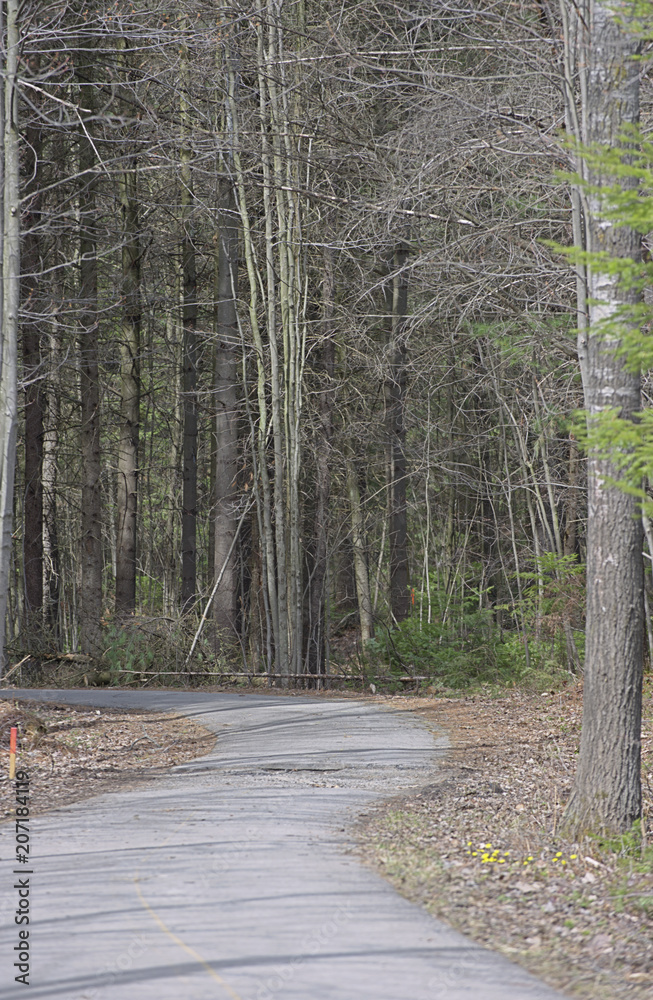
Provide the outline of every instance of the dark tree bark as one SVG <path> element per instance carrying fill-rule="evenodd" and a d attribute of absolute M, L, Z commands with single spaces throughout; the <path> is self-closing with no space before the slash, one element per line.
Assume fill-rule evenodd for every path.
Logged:
<path fill-rule="evenodd" d="M 322 306 L 322 376 L 323 380 L 318 399 L 319 424 L 315 439 L 315 466 L 316 470 L 315 499 L 315 511 L 308 571 L 308 596 L 307 605 L 308 617 L 305 640 L 307 673 L 311 675 L 323 674 L 325 667 L 325 590 L 328 560 L 328 541 L 331 455 L 333 428 L 333 410 L 335 402 L 333 383 L 335 359 L 334 313 L 335 286 L 332 249 L 326 246 L 323 259 Z"/>
<path fill-rule="evenodd" d="M 196 533 L 197 511 L 197 443 L 198 429 L 197 406 L 197 372 L 198 356 L 197 333 L 196 262 L 188 210 L 192 201 L 192 181 L 189 160 L 185 167 L 182 159 L 182 209 L 184 216 L 182 244 L 183 300 L 183 364 L 182 379 L 183 413 L 182 542 L 182 588 L 181 592 L 182 610 L 187 612 L 192 607 L 196 594 Z"/>
<path fill-rule="evenodd" d="M 390 579 L 390 599 L 392 616 L 398 622 L 409 616 L 411 607 L 409 589 L 407 521 L 407 473 L 405 424 L 404 420 L 406 387 L 406 327 L 408 284 L 405 268 L 407 257 L 407 246 L 401 242 L 394 253 L 391 304 L 390 374 L 386 387 L 387 429 L 390 457 L 389 510 Z"/>
<path fill-rule="evenodd" d="M 98 362 L 97 176 L 95 172 L 97 164 L 91 135 L 95 96 L 91 60 L 84 50 L 89 47 L 87 42 L 80 48 L 78 78 L 81 106 L 89 109 L 88 119 L 78 133 L 79 151 L 79 250 L 80 254 L 79 291 L 80 304 L 79 341 L 81 412 L 81 446 L 82 468 L 80 640 L 82 653 L 93 656 L 98 654 L 101 644 L 100 620 L 102 611 L 102 554 L 100 416 L 100 392 Z"/>
<path fill-rule="evenodd" d="M 217 319 L 215 359 L 215 505 L 214 528 L 214 573 L 216 578 L 227 564 L 214 598 L 213 609 L 217 653 L 226 635 L 234 637 L 236 633 L 238 581 L 236 548 L 229 554 L 236 528 L 238 437 L 238 367 L 239 341 L 236 311 L 238 268 L 238 224 L 233 186 L 227 179 L 222 185 L 218 232 L 217 277 Z"/>
<path fill-rule="evenodd" d="M 137 184 L 137 158 L 131 156 L 119 180 L 119 188 L 122 222 L 122 290 L 123 314 L 120 347 L 121 376 L 120 431 L 118 462 L 117 495 L 118 520 L 115 595 L 115 607 L 117 615 L 128 615 L 134 613 L 136 601 L 136 561 L 138 494 L 138 459 L 140 428 L 140 331 L 141 327 L 140 274 L 141 262 Z"/>
<path fill-rule="evenodd" d="M 193 217 L 194 205 L 192 151 L 190 136 L 189 102 L 190 98 L 190 64 L 187 44 L 184 39 L 181 47 L 180 112 L 182 123 L 182 142 L 180 151 L 181 239 L 183 347 L 182 358 L 183 438 L 182 453 L 182 531 L 181 535 L 182 565 L 181 603 L 183 613 L 192 609 L 196 596 L 197 464 L 197 442 L 198 434 L 197 389 L 198 350 L 197 335 L 197 281 L 195 251 L 193 236 Z M 183 25 L 187 28 L 187 18 L 183 15 Z"/>
<path fill-rule="evenodd" d="M 351 540 L 353 551 L 353 560 L 360 627 L 361 644 L 363 649 L 374 633 L 374 626 L 367 556 L 366 531 L 357 470 L 352 455 L 348 452 L 345 457 L 346 467 L 346 482 L 350 508 Z"/>
<path fill-rule="evenodd" d="M 59 555 L 57 485 L 58 476 L 57 455 L 60 432 L 59 381 L 57 374 L 60 362 L 60 347 L 56 329 L 50 332 L 48 358 L 48 378 L 46 386 L 43 457 L 43 509 L 44 529 L 43 536 L 44 558 L 44 621 L 55 646 L 59 650 L 61 641 L 60 620 L 61 569 Z M 101 566 L 99 577 L 101 583 Z M 83 450 L 80 446 L 83 461 Z"/>
<path fill-rule="evenodd" d="M 566 817 L 570 826 L 580 830 L 625 831 L 641 813 L 641 779 L 640 770 L 643 610 L 642 524 L 635 499 L 606 483 L 618 475 L 611 462 L 594 450 L 588 455 L 587 612 L 583 722 L 578 767 Z M 586 141 L 611 146 L 617 144 L 625 123 L 638 121 L 639 82 L 638 43 L 611 9 L 596 1 L 590 5 L 590 19 L 586 39 L 587 80 Z M 590 323 L 588 340 L 578 345 L 583 358 L 585 403 L 589 418 L 607 408 L 615 408 L 623 418 L 629 418 L 640 409 L 640 382 L 618 355 L 618 332 L 603 326 L 630 297 L 613 277 L 593 268 L 589 275 Z M 618 228 L 600 217 L 597 205 L 590 202 L 590 250 L 637 259 L 641 250 L 639 236 L 627 227 Z M 589 179 L 596 185 L 612 183 L 613 179 L 596 174 Z"/>

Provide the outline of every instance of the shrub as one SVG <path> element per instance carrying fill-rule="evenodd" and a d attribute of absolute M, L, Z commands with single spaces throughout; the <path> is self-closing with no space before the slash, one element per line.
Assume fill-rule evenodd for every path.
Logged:
<path fill-rule="evenodd" d="M 464 597 L 454 596 L 438 587 L 435 578 L 431 583 L 430 599 L 431 621 L 425 621 L 426 593 L 415 594 L 415 605 L 423 610 L 390 629 L 379 627 L 376 638 L 367 643 L 366 652 L 372 666 L 381 669 L 386 665 L 392 674 L 420 675 L 445 686 L 458 689 L 481 684 L 546 686 L 571 670 L 569 643 L 573 641 L 571 659 L 577 662 L 582 659 L 584 634 L 577 626 L 582 619 L 583 587 L 583 569 L 573 558 L 547 554 L 539 561 L 535 572 L 521 574 L 525 587 L 521 601 L 492 607 L 488 606 L 487 594 L 466 584 Z M 506 612 L 510 625 L 506 627 L 500 621 L 500 612 Z"/>

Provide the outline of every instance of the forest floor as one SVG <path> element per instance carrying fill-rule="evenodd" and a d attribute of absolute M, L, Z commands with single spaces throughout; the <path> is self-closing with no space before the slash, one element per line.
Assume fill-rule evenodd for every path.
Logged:
<path fill-rule="evenodd" d="M 418 714 L 437 731 L 446 731 L 452 744 L 437 782 L 416 794 L 373 807 L 358 825 L 362 854 L 404 895 L 476 941 L 507 956 L 565 994 L 595 1000 L 653 997 L 653 696 L 648 683 L 644 706 L 643 746 L 644 814 L 648 821 L 643 843 L 634 834 L 608 842 L 596 839 L 573 842 L 560 833 L 562 813 L 571 788 L 581 724 L 582 692 L 580 685 L 544 694 L 512 693 L 507 696 L 435 699 L 403 697 L 382 699 L 393 708 Z"/>
<path fill-rule="evenodd" d="M 439 735 L 447 732 L 451 746 L 431 786 L 371 808 L 358 824 L 358 853 L 408 897 L 471 938 L 502 953 L 569 996 L 606 1000 L 650 998 L 653 984 L 653 685 L 646 685 L 643 738 L 645 816 L 649 819 L 643 845 L 633 836 L 607 843 L 596 840 L 573 843 L 560 834 L 560 820 L 575 768 L 582 711 L 582 692 L 579 686 L 541 694 L 519 692 L 459 698 L 349 695 L 417 715 Z M 183 716 L 9 701 L 0 703 L 0 746 L 8 747 L 10 726 L 17 725 L 20 736 L 19 766 L 27 767 L 33 779 L 30 806 L 33 815 L 106 791 L 120 790 L 212 750 L 216 735 Z M 4 764 L 0 770 L 0 821 L 12 816 L 13 790 Z"/>
<path fill-rule="evenodd" d="M 17 768 L 26 768 L 30 775 L 30 815 L 34 816 L 105 791 L 122 790 L 171 767 L 208 753 L 215 743 L 216 735 L 190 719 L 161 712 L 114 711 L 22 700 L 0 702 L 0 745 L 4 749 L 0 780 L 0 821 L 11 817 L 15 803 L 14 787 L 8 776 L 8 754 L 10 727 L 17 726 L 19 737 Z"/>

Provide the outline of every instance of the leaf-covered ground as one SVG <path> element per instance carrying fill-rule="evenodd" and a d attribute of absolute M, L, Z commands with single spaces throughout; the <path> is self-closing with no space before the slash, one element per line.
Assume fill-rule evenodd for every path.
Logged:
<path fill-rule="evenodd" d="M 18 733 L 17 767 L 27 769 L 30 776 L 30 814 L 34 815 L 104 791 L 128 787 L 136 781 L 209 752 L 215 741 L 215 735 L 187 717 L 161 713 L 121 712 L 23 701 L 15 702 L 0 702 L 0 746 L 2 750 L 2 764 L 0 770 L 0 819 L 11 817 L 14 806 L 14 785 L 9 780 L 9 744 L 11 727 L 16 726 Z"/>
<path fill-rule="evenodd" d="M 653 848 L 650 822 L 642 845 L 634 835 L 609 844 L 591 840 L 575 843 L 559 834 L 562 812 L 571 787 L 580 732 L 583 692 L 576 688 L 548 694 L 515 694 L 505 698 L 435 699 L 386 699 L 392 707 L 419 713 L 433 727 L 448 733 L 452 746 L 442 770 L 441 779 L 418 794 L 372 809 L 360 829 L 365 856 L 407 897 L 424 905 L 430 912 L 486 946 L 500 951 L 568 995 L 603 1000 L 626 997 L 640 1000 L 653 996 Z M 653 707 L 649 688 L 645 703 L 644 744 L 645 816 L 653 812 L 651 760 Z"/>

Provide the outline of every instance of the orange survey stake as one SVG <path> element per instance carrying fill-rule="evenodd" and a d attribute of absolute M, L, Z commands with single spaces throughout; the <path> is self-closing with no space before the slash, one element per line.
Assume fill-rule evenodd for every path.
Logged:
<path fill-rule="evenodd" d="M 15 776 L 16 745 L 17 739 L 17 727 L 11 727 L 10 732 L 10 760 L 9 777 L 11 781 Z"/>

